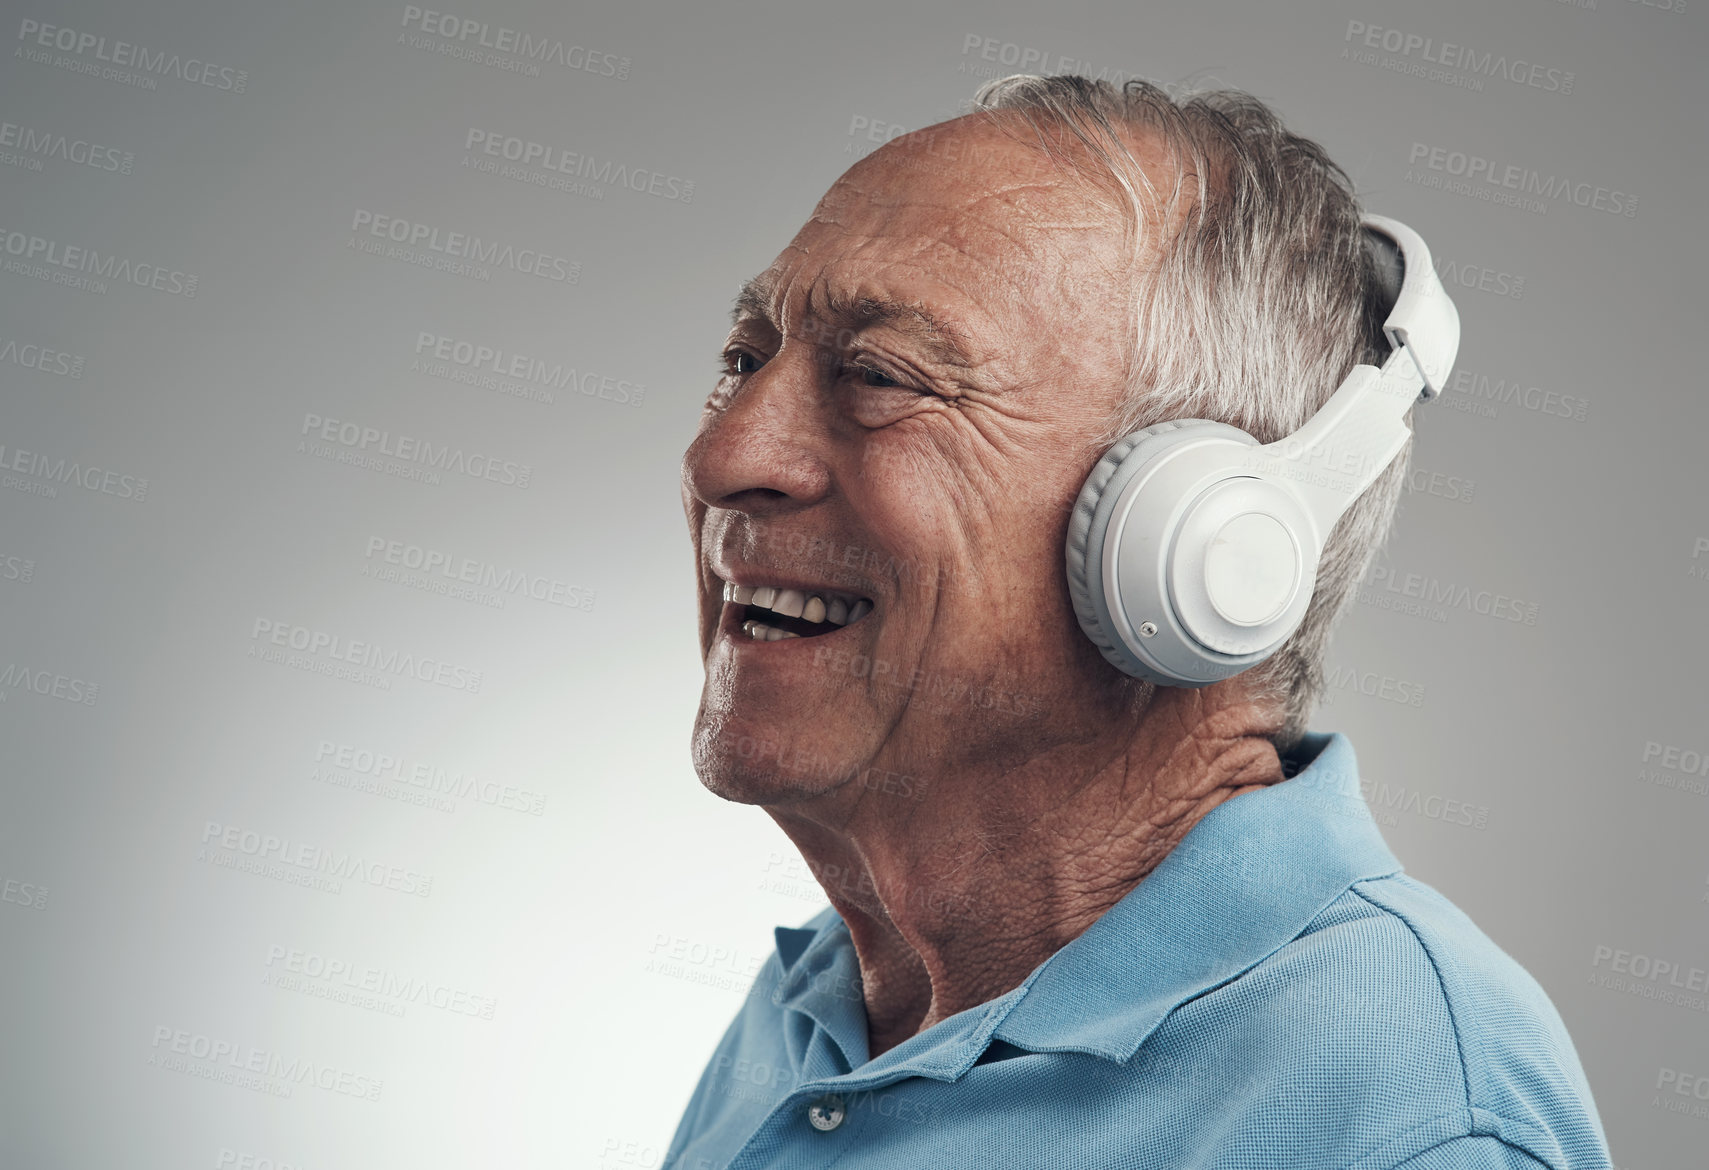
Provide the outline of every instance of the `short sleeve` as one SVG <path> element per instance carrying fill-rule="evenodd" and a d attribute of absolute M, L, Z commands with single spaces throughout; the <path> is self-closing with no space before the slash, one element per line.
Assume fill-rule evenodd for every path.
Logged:
<path fill-rule="evenodd" d="M 1493 1136 L 1461 1136 L 1435 1146 L 1395 1166 L 1393 1170 L 1549 1170 L 1548 1164 L 1539 1160 L 1523 1150 Z"/>

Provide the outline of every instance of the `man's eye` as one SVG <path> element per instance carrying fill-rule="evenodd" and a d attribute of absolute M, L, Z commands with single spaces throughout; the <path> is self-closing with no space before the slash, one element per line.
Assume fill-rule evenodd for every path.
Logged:
<path fill-rule="evenodd" d="M 874 388 L 900 387 L 900 383 L 878 369 L 868 366 L 856 364 L 852 368 L 863 385 Z"/>
<path fill-rule="evenodd" d="M 726 372 L 737 375 L 744 375 L 756 372 L 762 364 L 759 359 L 752 354 L 741 350 L 729 350 L 724 355 L 724 360 Z"/>

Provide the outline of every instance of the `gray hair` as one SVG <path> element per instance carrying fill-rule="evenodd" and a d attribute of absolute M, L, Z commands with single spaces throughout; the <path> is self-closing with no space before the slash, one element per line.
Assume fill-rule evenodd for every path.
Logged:
<path fill-rule="evenodd" d="M 1138 79 L 1121 86 L 1074 76 L 1017 75 L 986 82 L 973 98 L 974 110 L 1013 134 L 1015 126 L 994 113 L 1016 110 L 1046 152 L 1099 184 L 1116 183 L 1128 212 L 1137 292 L 1125 399 L 1095 443 L 1098 454 L 1127 434 L 1168 418 L 1202 418 L 1234 424 L 1266 444 L 1291 433 L 1315 413 L 1356 363 L 1381 364 L 1389 349 L 1380 328 L 1388 306 L 1374 256 L 1365 246 L 1353 184 L 1317 143 L 1286 132 L 1276 112 L 1248 93 L 1221 89 L 1176 100 L 1159 87 Z M 1299 629 L 1267 660 L 1242 676 L 1257 699 L 1280 711 L 1284 723 L 1271 738 L 1283 752 L 1296 745 L 1325 686 L 1323 658 L 1334 624 L 1392 524 L 1410 460 L 1411 439 L 1399 456 L 1349 508 L 1327 538 L 1311 601 Z M 1159 146 L 1174 167 L 1162 194 L 1129 150 L 1124 135 Z M 1085 148 L 1074 152 L 1065 130 Z"/>

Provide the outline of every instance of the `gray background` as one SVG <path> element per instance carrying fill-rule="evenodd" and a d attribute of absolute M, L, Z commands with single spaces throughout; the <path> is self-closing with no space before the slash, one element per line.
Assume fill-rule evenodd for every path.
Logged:
<path fill-rule="evenodd" d="M 1620 1168 L 1701 1165 L 1709 1103 L 1657 1085 L 1709 1074 L 1709 780 L 1688 770 L 1707 750 L 1709 545 L 1698 275 L 1703 263 L 1704 12 L 1701 0 L 1267 4 L 909 7 L 467 4 L 455 14 L 565 46 L 534 75 L 446 53 L 395 4 L 6 3 L 0 121 L 32 135 L 0 150 L 0 786 L 0 1166 L 652 1167 L 778 923 L 799 924 L 823 903 L 805 867 L 764 815 L 706 795 L 687 762 L 699 667 L 677 466 L 709 387 L 736 282 L 766 266 L 841 170 L 888 135 L 955 115 L 981 81 L 1022 67 L 1254 91 L 1345 165 L 1369 209 L 1409 222 L 1430 242 L 1465 325 L 1456 384 L 1418 417 L 1413 479 L 1396 535 L 1336 636 L 1331 699 L 1312 724 L 1351 736 L 1387 839 L 1411 872 L 1449 895 L 1544 984 L 1575 1037 Z M 435 485 L 316 456 L 302 432 L 310 413 L 529 465 L 526 488 L 447 471 Z M 358 210 L 539 250 L 581 266 L 574 284 L 495 266 L 483 281 L 351 247 Z M 412 369 L 423 332 L 574 368 L 578 380 L 542 401 Z M 385 576 L 393 540 L 589 600 L 585 610 L 510 592 L 458 598 Z M 211 86 L 156 72 L 150 89 L 100 74 L 96 48 L 64 53 L 18 36 L 31 20 L 230 69 Z M 614 167 L 578 192 L 465 167 L 470 130 L 531 140 Z M 263 621 L 447 664 L 449 686 L 399 673 L 352 681 L 255 635 Z M 1579 206 L 1568 192 L 1517 207 L 1449 188 L 1429 152 L 1510 165 L 1616 207 Z M 30 238 L 166 269 L 165 288 L 69 285 L 28 251 Z M 390 755 L 454 785 L 449 793 L 343 767 L 323 743 Z M 330 889 L 280 853 L 363 867 Z M 1464 68 L 1428 64 L 1408 34 L 1472 51 Z M 653 195 L 612 180 L 619 167 L 666 175 Z"/>

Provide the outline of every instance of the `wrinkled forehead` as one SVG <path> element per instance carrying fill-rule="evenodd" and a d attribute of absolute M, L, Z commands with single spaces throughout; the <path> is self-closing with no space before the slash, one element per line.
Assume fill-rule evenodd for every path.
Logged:
<path fill-rule="evenodd" d="M 1008 299 L 1069 304 L 1124 286 L 1129 276 L 1125 221 L 1117 201 L 1093 179 L 998 126 L 977 118 L 962 118 L 899 137 L 853 165 L 826 193 L 807 222 L 773 267 L 793 285 L 855 270 L 917 272 L 935 284 L 964 290 L 974 301 L 995 308 Z"/>

